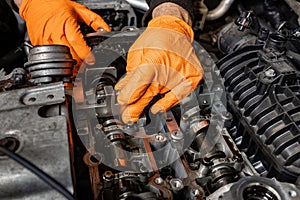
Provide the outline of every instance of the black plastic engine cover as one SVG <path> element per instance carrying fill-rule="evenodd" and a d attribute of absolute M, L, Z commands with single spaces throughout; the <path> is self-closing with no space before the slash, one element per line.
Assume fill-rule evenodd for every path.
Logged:
<path fill-rule="evenodd" d="M 268 177 L 274 177 L 281 181 L 295 182 L 300 173 L 300 127 L 300 78 L 298 70 L 288 59 L 282 49 L 271 45 L 252 45 L 241 49 L 221 59 L 217 64 L 224 79 L 229 109 L 233 114 L 235 118 L 234 123 L 235 127 L 231 131 L 232 136 L 241 150 L 245 152 L 258 172 Z"/>

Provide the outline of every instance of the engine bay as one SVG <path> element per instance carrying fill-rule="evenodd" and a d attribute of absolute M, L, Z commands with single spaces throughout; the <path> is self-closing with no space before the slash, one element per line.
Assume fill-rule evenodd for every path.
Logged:
<path fill-rule="evenodd" d="M 0 199 L 80 199 L 119 200 L 253 200 L 257 199 L 270 200 L 295 200 L 300 198 L 300 75 L 300 2 L 296 0 L 257 0 L 249 2 L 235 0 L 192 1 L 196 12 L 193 28 L 195 35 L 193 46 L 204 70 L 204 77 L 196 90 L 166 113 L 153 115 L 149 109 L 160 97 L 154 98 L 137 122 L 126 124 L 122 122 L 119 105 L 117 101 L 118 91 L 114 91 L 114 85 L 126 74 L 126 59 L 129 48 L 144 30 L 142 26 L 142 17 L 148 7 L 145 1 L 133 0 L 98 1 L 94 0 L 77 0 L 82 4 L 103 17 L 113 31 L 109 33 L 95 33 L 83 23 L 81 29 L 96 58 L 96 63 L 79 70 L 75 79 L 71 78 L 74 61 L 68 49 L 61 45 L 32 46 L 27 36 L 22 47 L 24 62 L 22 66 L 13 63 L 0 71 Z"/>

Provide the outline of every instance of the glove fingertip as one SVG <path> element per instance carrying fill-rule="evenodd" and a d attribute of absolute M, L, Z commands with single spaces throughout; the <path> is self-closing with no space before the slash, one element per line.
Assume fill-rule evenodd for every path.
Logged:
<path fill-rule="evenodd" d="M 119 80 L 115 86 L 115 90 L 120 90 L 125 87 L 130 80 L 134 74 L 132 73 L 127 73 L 126 75 Z"/>
<path fill-rule="evenodd" d="M 125 83 L 124 81 L 126 80 L 122 79 L 118 82 L 117 83 L 114 87 L 115 90 L 120 90 L 124 87 Z"/>
<path fill-rule="evenodd" d="M 151 112 L 154 114 L 156 114 L 160 112 L 165 112 L 170 109 L 174 106 L 179 103 L 179 101 L 177 97 L 171 92 L 169 92 L 161 99 L 156 102 L 151 108 Z"/>
<path fill-rule="evenodd" d="M 127 124 L 136 122 L 139 118 L 140 117 L 135 116 L 132 114 L 127 111 L 129 110 L 125 110 L 122 115 L 122 121 Z"/>
<path fill-rule="evenodd" d="M 102 27 L 106 32 L 111 32 L 111 28 L 104 22 L 104 25 L 103 23 Z"/>
<path fill-rule="evenodd" d="M 153 114 L 162 113 L 160 112 L 165 112 L 167 109 L 163 106 L 157 103 L 155 104 L 151 107 L 151 111 Z"/>
<path fill-rule="evenodd" d="M 102 17 L 98 16 L 97 17 L 97 18 L 92 20 L 90 23 L 92 24 L 90 26 L 96 31 L 103 29 L 104 30 L 107 32 L 111 32 L 111 30 L 108 24 L 104 21 Z"/>
<path fill-rule="evenodd" d="M 137 121 L 139 119 L 137 118 L 126 116 L 122 116 L 122 121 L 126 124 L 131 124 Z"/>

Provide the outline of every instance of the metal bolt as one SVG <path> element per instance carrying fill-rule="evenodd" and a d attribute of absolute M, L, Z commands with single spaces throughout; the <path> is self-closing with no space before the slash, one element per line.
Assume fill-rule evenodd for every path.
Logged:
<path fill-rule="evenodd" d="M 181 190 L 184 186 L 181 179 L 175 178 L 173 179 L 171 179 L 170 182 L 171 185 L 173 190 L 177 191 Z"/>
<path fill-rule="evenodd" d="M 155 183 L 159 185 L 161 185 L 163 183 L 163 179 L 161 177 L 157 177 L 155 180 Z"/>
<path fill-rule="evenodd" d="M 107 180 L 111 180 L 113 177 L 113 173 L 110 171 L 106 171 L 103 176 L 104 179 Z"/>
<path fill-rule="evenodd" d="M 273 69 L 269 69 L 266 71 L 265 72 L 266 77 L 270 77 L 271 78 L 275 76 L 276 76 L 276 74 L 274 70 Z"/>
<path fill-rule="evenodd" d="M 199 168 L 199 163 L 190 163 L 189 166 L 192 170 L 197 170 L 195 169 Z"/>
<path fill-rule="evenodd" d="M 289 195 L 294 198 L 295 197 L 297 196 L 297 192 L 293 190 L 291 190 L 290 192 L 289 190 Z"/>
<path fill-rule="evenodd" d="M 192 195 L 195 197 L 199 196 L 200 195 L 200 191 L 197 189 L 193 189 L 192 191 Z"/>
<path fill-rule="evenodd" d="M 140 168 L 140 172 L 147 172 L 147 168 L 143 165 L 141 165 Z"/>
<path fill-rule="evenodd" d="M 232 118 L 232 114 L 227 111 L 225 111 L 220 114 L 222 114 L 222 118 L 226 120 L 231 120 Z"/>
<path fill-rule="evenodd" d="M 165 139 L 166 138 L 162 135 L 156 135 L 155 138 L 157 141 L 164 141 Z"/>
<path fill-rule="evenodd" d="M 171 135 L 172 139 L 177 140 L 181 140 L 183 137 L 183 133 L 179 130 L 173 130 Z"/>

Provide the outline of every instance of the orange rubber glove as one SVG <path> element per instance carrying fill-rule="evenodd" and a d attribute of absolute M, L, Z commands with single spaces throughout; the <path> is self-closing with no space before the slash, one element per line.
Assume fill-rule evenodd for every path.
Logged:
<path fill-rule="evenodd" d="M 93 55 L 87 57 L 91 51 L 90 47 L 86 43 L 80 29 L 78 22 L 83 22 L 91 27 L 96 31 L 101 28 L 109 32 L 111 31 L 109 27 L 100 16 L 96 14 L 81 4 L 68 0 L 23 0 L 20 6 L 19 12 L 21 16 L 26 22 L 28 32 L 32 45 L 62 44 L 68 46 L 74 59 L 77 61 L 77 67 L 79 67 L 84 59 L 87 64 L 94 64 L 95 60 Z"/>
<path fill-rule="evenodd" d="M 125 123 L 136 122 L 144 109 L 154 97 L 159 94 L 164 94 L 164 97 L 157 101 L 151 108 L 151 112 L 155 114 L 159 112 L 165 112 L 191 93 L 197 87 L 203 76 L 203 70 L 191 44 L 194 36 L 192 28 L 182 20 L 176 17 L 169 15 L 164 15 L 152 19 L 148 24 L 147 28 L 129 49 L 127 61 L 127 75 L 116 84 L 115 89 L 120 91 L 118 97 L 118 101 L 122 109 L 122 119 Z"/>

